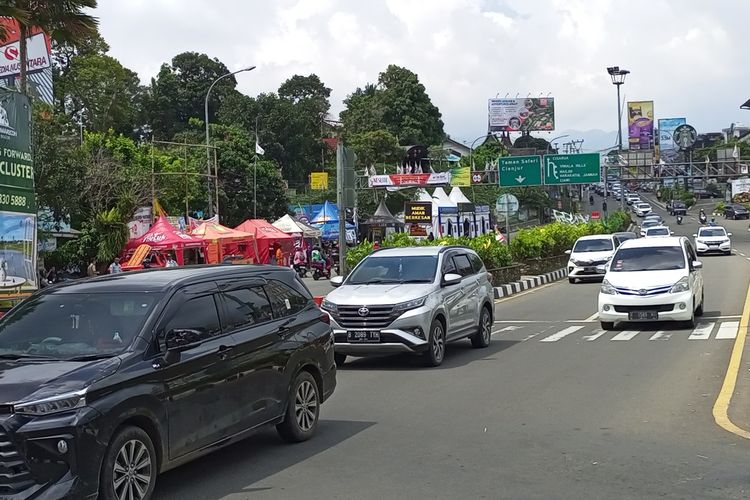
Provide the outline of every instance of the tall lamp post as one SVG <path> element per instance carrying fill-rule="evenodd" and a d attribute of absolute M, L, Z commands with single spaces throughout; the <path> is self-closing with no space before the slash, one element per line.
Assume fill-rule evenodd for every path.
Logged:
<path fill-rule="evenodd" d="M 620 92 L 620 86 L 624 83 L 626 76 L 630 73 L 627 69 L 622 69 L 618 66 L 608 67 L 607 71 L 611 78 L 612 82 L 617 87 L 617 99 L 618 121 L 618 153 L 623 152 L 622 127 L 622 110 Z M 620 176 L 621 190 L 624 186 L 623 181 L 623 168 L 620 164 Z M 626 202 L 625 197 L 621 195 L 621 203 L 623 210 L 625 210 Z M 605 182 L 606 180 L 606 169 L 605 171 Z"/>
<path fill-rule="evenodd" d="M 205 121 L 205 133 L 206 147 L 208 195 L 208 217 L 212 217 L 213 203 L 211 189 L 211 174 L 210 146 L 209 123 L 209 109 L 208 105 L 210 94 L 215 84 L 221 80 L 241 72 L 251 71 L 257 67 L 255 66 L 250 66 L 223 75 L 215 79 L 209 87 L 204 101 Z"/>

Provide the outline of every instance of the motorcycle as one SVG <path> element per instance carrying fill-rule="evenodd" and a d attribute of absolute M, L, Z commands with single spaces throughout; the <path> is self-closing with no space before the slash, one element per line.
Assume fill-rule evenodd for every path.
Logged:
<path fill-rule="evenodd" d="M 293 267 L 299 278 L 303 278 L 307 277 L 308 269 L 306 264 L 294 264 Z"/>
<path fill-rule="evenodd" d="M 701 213 L 699 217 L 699 220 L 700 224 L 706 224 L 707 220 L 707 216 L 705 214 Z"/>
<path fill-rule="evenodd" d="M 311 266 L 313 270 L 313 279 L 317 281 L 322 277 L 326 279 L 331 279 L 331 266 L 330 261 L 326 260 L 325 262 L 312 262 Z"/>
<path fill-rule="evenodd" d="M 593 195 L 590 195 L 589 198 L 589 204 L 592 205 L 594 204 L 594 199 Z"/>
<path fill-rule="evenodd" d="M 683 219 L 681 215 L 677 215 L 676 217 L 676 221 L 677 225 L 681 225 Z"/>

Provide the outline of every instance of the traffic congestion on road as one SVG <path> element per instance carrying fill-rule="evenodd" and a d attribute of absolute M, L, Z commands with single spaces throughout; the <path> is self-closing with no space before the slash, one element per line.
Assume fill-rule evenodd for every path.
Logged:
<path fill-rule="evenodd" d="M 156 492 L 159 498 L 278 498 L 392 498 L 402 496 L 406 484 L 417 497 L 446 498 L 745 498 L 747 489 L 744 462 L 750 446 L 740 435 L 727 432 L 729 417 L 740 428 L 750 428 L 750 380 L 741 373 L 731 408 L 725 409 L 727 368 L 739 336 L 743 338 L 748 314 L 747 289 L 750 272 L 750 239 L 746 222 L 720 219 L 721 227 L 732 233 L 732 253 L 700 256 L 704 300 L 702 314 L 693 324 L 683 321 L 652 321 L 645 317 L 604 329 L 598 302 L 602 288 L 601 280 L 559 281 L 495 302 L 491 341 L 485 349 L 474 350 L 467 339 L 450 344 L 443 365 L 430 369 L 414 354 L 392 354 L 376 357 L 349 356 L 339 369 L 337 391 L 323 409 L 317 438 L 292 448 L 278 448 L 271 433 L 262 433 L 224 451 L 218 459 L 199 461 L 161 476 Z M 652 195 L 642 193 L 649 203 L 683 249 L 700 232 L 696 214 L 690 210 L 681 226 Z M 636 248 L 650 238 L 623 239 L 622 248 Z M 199 471 L 211 478 L 194 485 L 185 480 Z M 600 209 L 602 196 L 594 200 Z"/>

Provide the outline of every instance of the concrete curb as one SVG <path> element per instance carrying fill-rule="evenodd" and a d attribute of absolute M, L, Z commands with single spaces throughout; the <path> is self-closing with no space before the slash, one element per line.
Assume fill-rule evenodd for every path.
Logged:
<path fill-rule="evenodd" d="M 567 276 L 567 269 L 563 268 L 545 274 L 524 279 L 520 281 L 504 284 L 494 288 L 496 299 L 507 297 L 535 287 L 563 279 Z"/>

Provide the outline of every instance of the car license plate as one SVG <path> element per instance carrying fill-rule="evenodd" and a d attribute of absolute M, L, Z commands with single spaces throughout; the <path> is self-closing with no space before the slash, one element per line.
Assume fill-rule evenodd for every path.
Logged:
<path fill-rule="evenodd" d="M 584 272 L 589 273 L 595 273 L 597 272 L 597 268 L 595 267 L 584 267 Z"/>
<path fill-rule="evenodd" d="M 658 320 L 658 311 L 630 311 L 629 314 L 629 320 Z"/>
<path fill-rule="evenodd" d="M 376 331 L 351 331 L 347 332 L 347 342 L 354 343 L 380 343 L 380 332 Z"/>

